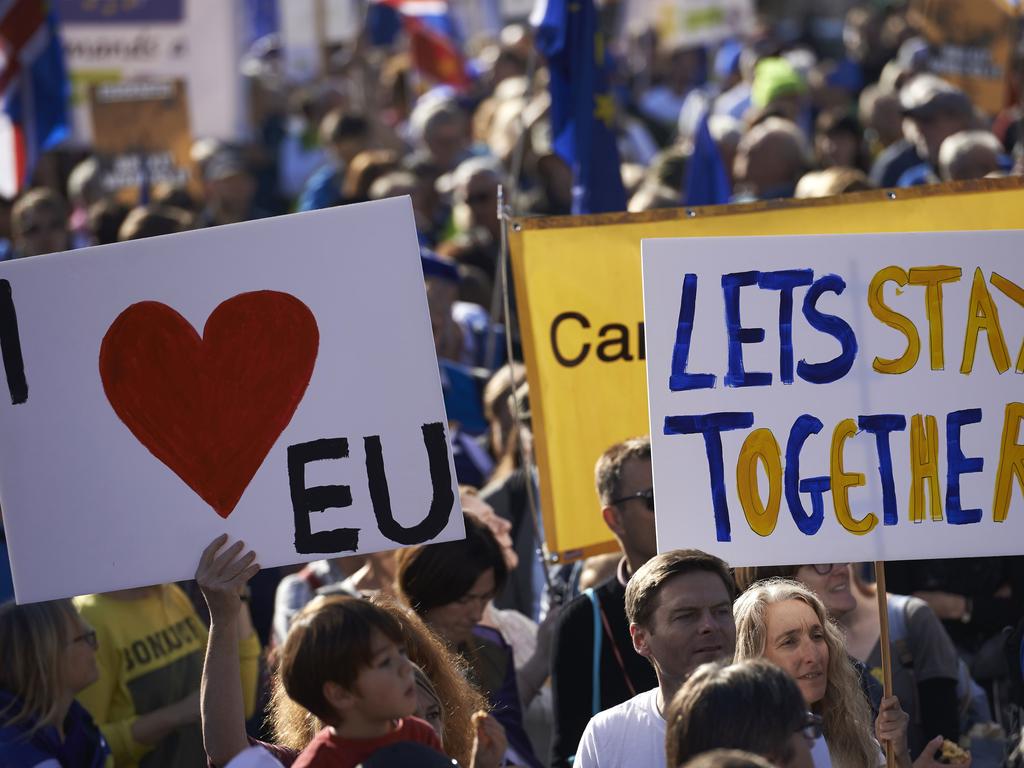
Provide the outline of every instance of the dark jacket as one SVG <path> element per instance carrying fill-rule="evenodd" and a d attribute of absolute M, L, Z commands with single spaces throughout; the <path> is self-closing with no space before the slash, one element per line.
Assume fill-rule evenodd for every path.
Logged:
<path fill-rule="evenodd" d="M 101 733 L 86 710 L 74 700 L 63 723 L 64 737 L 62 742 L 55 727 L 49 726 L 40 729 L 28 739 L 27 735 L 35 723 L 26 720 L 13 726 L 8 724 L 6 717 L 0 726 L 0 766 L 7 768 L 30 768 L 46 760 L 56 760 L 64 768 L 104 768 L 110 751 Z M 15 696 L 0 690 L 0 709 L 7 717 L 21 709 Z"/>
<path fill-rule="evenodd" d="M 594 617 L 592 604 L 587 595 L 580 595 L 567 605 L 560 618 L 555 637 L 552 659 L 552 679 L 554 722 L 551 765 L 557 768 L 567 768 L 588 722 L 594 713 L 592 704 L 593 678 Z M 652 665 L 634 651 L 624 610 L 625 587 L 618 576 L 602 584 L 595 590 L 614 639 L 614 645 L 602 628 L 600 664 L 600 710 L 605 710 L 657 685 L 657 679 Z M 617 648 L 625 670 L 619 664 L 613 648 Z"/>

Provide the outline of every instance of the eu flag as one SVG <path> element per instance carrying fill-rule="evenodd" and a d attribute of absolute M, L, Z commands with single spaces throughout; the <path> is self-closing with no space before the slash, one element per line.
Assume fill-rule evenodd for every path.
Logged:
<path fill-rule="evenodd" d="M 709 113 L 706 112 L 701 120 L 695 137 L 693 150 L 687 164 L 684 192 L 683 204 L 688 207 L 723 204 L 731 200 L 731 190 L 728 175 L 720 151 L 709 130 Z"/>
<path fill-rule="evenodd" d="M 554 150 L 573 171 L 573 214 L 596 213 L 626 210 L 626 197 L 621 178 L 619 156 L 614 132 L 615 104 L 610 87 L 610 62 L 593 0 L 539 0 L 531 20 L 536 28 L 536 43 L 539 51 L 546 57 L 550 73 L 551 119 Z"/>

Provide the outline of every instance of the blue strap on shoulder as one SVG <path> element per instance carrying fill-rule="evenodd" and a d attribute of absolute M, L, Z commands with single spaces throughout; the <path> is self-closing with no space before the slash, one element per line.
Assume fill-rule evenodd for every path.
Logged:
<path fill-rule="evenodd" d="M 603 635 L 603 626 L 601 616 L 601 610 L 598 598 L 594 588 L 587 588 L 583 592 L 590 601 L 592 606 L 594 631 L 593 642 L 592 695 L 592 715 L 596 715 L 601 711 L 600 702 L 600 665 Z M 576 755 L 571 755 L 567 761 L 571 764 L 575 764 Z"/>
<path fill-rule="evenodd" d="M 600 700 L 600 667 L 603 633 L 603 629 L 598 596 L 593 588 L 587 588 L 584 592 L 592 604 L 594 633 L 593 640 L 592 698 L 592 712 L 595 716 L 601 711 Z"/>

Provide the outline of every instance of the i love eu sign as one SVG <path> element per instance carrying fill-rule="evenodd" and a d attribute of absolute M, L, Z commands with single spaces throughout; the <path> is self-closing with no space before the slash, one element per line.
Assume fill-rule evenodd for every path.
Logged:
<path fill-rule="evenodd" d="M 0 341 L 4 363 L 0 405 L 0 497 L 18 601 L 26 602 L 188 579 L 204 546 L 222 532 L 245 541 L 265 567 L 451 539 L 464 536 L 411 205 L 402 198 L 14 261 L 0 265 Z"/>

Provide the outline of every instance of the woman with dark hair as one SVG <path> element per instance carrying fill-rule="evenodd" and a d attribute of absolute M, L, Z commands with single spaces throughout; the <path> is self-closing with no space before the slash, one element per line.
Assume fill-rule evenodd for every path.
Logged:
<path fill-rule="evenodd" d="M 755 659 L 731 664 L 714 662 L 700 666 L 673 697 L 665 712 L 667 765 L 675 767 L 709 750 L 726 748 L 743 750 L 762 756 L 781 768 L 813 768 L 810 747 L 821 733 L 821 719 L 808 712 L 801 692 L 795 681 L 782 669 L 764 660 Z"/>
<path fill-rule="evenodd" d="M 400 595 L 434 632 L 466 660 L 470 680 L 484 693 L 493 710 L 494 715 L 505 728 L 513 763 L 541 767 L 523 725 L 522 711 L 512 650 L 498 630 L 480 624 L 487 606 L 506 581 L 508 572 L 500 547 L 489 529 L 472 517 L 464 515 L 466 536 L 464 540 L 419 546 L 401 550 L 397 557 L 397 582 Z"/>
<path fill-rule="evenodd" d="M 8 768 L 28 768 L 42 765 L 81 768 L 105 768 L 109 761 L 110 751 L 98 728 L 84 708 L 73 698 L 100 676 L 96 658 L 96 634 L 83 620 L 68 599 L 18 606 L 12 600 L 0 605 L 0 723 L 0 764 Z"/>

